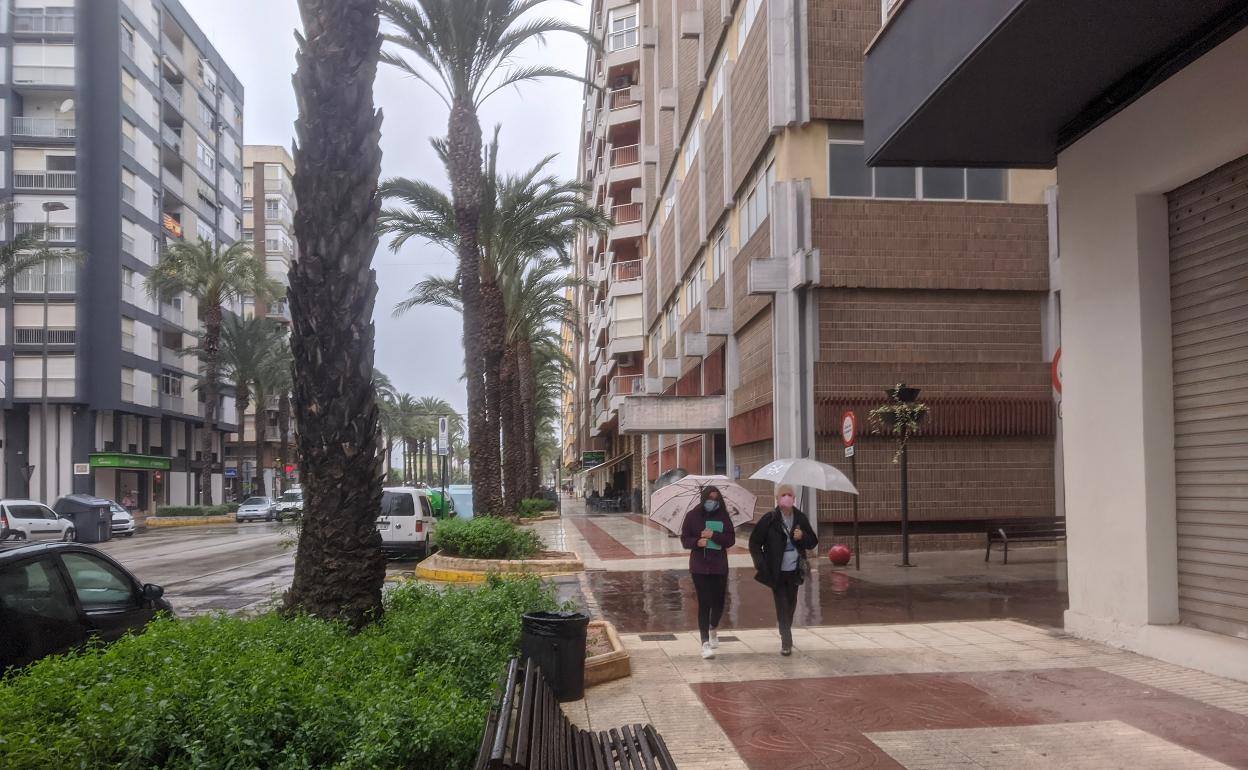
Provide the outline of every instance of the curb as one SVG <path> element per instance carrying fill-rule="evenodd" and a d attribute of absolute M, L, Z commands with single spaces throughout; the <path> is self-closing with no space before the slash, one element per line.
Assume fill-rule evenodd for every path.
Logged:
<path fill-rule="evenodd" d="M 150 516 L 145 519 L 143 526 L 148 529 L 155 529 L 197 526 L 205 526 L 236 523 L 235 517 L 231 516 L 176 517 L 162 517 Z"/>
<path fill-rule="evenodd" d="M 570 558 L 555 560 L 488 560 L 466 559 L 435 554 L 416 566 L 416 577 L 421 579 L 449 583 L 483 583 L 491 573 L 506 577 L 523 575 L 554 576 L 574 574 L 585 570 L 578 554 L 570 553 Z"/>
<path fill-rule="evenodd" d="M 557 513 L 534 517 L 522 517 L 517 519 L 517 525 L 524 525 L 550 521 L 556 521 L 562 518 L 561 514 Z"/>

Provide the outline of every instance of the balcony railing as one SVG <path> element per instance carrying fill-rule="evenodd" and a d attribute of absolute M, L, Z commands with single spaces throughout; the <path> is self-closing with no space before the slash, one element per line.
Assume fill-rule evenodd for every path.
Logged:
<path fill-rule="evenodd" d="M 47 293 L 76 293 L 76 266 L 70 260 L 57 260 L 47 264 Z M 44 290 L 44 266 L 38 265 L 18 273 L 13 280 L 13 292 L 18 293 L 35 293 L 42 294 Z"/>
<path fill-rule="evenodd" d="M 162 318 L 171 321 L 180 325 L 184 325 L 184 314 L 182 309 L 167 303 L 161 303 L 161 314 Z"/>
<path fill-rule="evenodd" d="M 45 138 L 72 139 L 76 137 L 76 121 L 57 118 L 15 116 L 12 120 L 12 135 L 17 136 L 23 136 Z"/>
<path fill-rule="evenodd" d="M 611 164 L 612 168 L 637 164 L 640 159 L 638 144 L 634 144 L 613 148 L 611 152 Z"/>
<path fill-rule="evenodd" d="M 121 247 L 123 252 L 131 256 L 135 256 L 135 248 L 136 244 L 134 238 L 127 234 L 123 233 L 121 236 Z"/>
<path fill-rule="evenodd" d="M 72 9 L 66 9 L 68 13 L 48 13 L 45 9 L 30 8 L 26 9 L 15 9 L 14 14 L 14 33 L 66 34 L 73 34 L 75 30 L 75 18 Z"/>
<path fill-rule="evenodd" d="M 123 284 L 121 288 L 121 297 L 123 301 L 136 306 L 137 296 L 137 291 L 135 286 L 131 285 Z"/>
<path fill-rule="evenodd" d="M 50 242 L 72 243 L 76 241 L 76 224 L 52 224 L 46 227 L 42 223 L 28 222 L 16 222 L 15 231 L 19 235 L 35 232 L 42 232 L 41 238 Z"/>
<path fill-rule="evenodd" d="M 14 188 L 32 190 L 60 190 L 71 191 L 76 189 L 76 171 L 14 170 Z"/>
<path fill-rule="evenodd" d="M 185 70 L 184 58 L 180 47 L 174 43 L 166 35 L 162 35 L 161 41 L 162 45 L 162 53 L 170 59 L 178 69 Z"/>
<path fill-rule="evenodd" d="M 162 182 L 166 190 L 170 191 L 180 198 L 185 198 L 183 181 L 167 169 L 162 169 Z"/>
<path fill-rule="evenodd" d="M 182 109 L 182 96 L 180 88 L 165 81 L 162 85 L 162 93 L 164 98 L 180 110 Z"/>
<path fill-rule="evenodd" d="M 123 134 L 122 139 L 122 149 L 128 154 L 133 157 L 136 155 L 136 146 L 134 138 Z"/>
<path fill-rule="evenodd" d="M 135 203 L 135 189 L 123 183 L 122 188 L 122 193 L 121 197 L 123 201 L 133 206 Z"/>
<path fill-rule="evenodd" d="M 613 206 L 612 211 L 612 218 L 615 225 L 620 225 L 640 222 L 642 214 L 642 203 L 628 203 Z"/>
<path fill-rule="evenodd" d="M 159 352 L 159 361 L 163 364 L 174 366 L 182 368 L 184 363 L 183 356 L 180 351 L 169 348 L 162 345 Z"/>
<path fill-rule="evenodd" d="M 181 136 L 170 126 L 162 124 L 161 135 L 165 144 L 180 154 L 181 152 Z"/>
<path fill-rule="evenodd" d="M 15 85 L 73 86 L 75 82 L 75 71 L 73 67 L 51 66 L 13 66 L 13 81 Z"/>
<path fill-rule="evenodd" d="M 632 261 L 618 262 L 613 264 L 613 281 L 624 281 L 639 280 L 642 276 L 642 264 L 641 260 L 630 260 Z"/>
<path fill-rule="evenodd" d="M 43 345 L 45 330 L 40 327 L 31 328 L 17 327 L 14 330 L 14 345 Z M 76 329 L 70 328 L 48 328 L 47 333 L 47 345 L 72 345 L 76 343 Z"/>
<path fill-rule="evenodd" d="M 160 407 L 164 410 L 183 413 L 183 397 L 164 393 L 160 393 Z"/>
<path fill-rule="evenodd" d="M 610 384 L 609 392 L 611 396 L 619 396 L 635 394 L 639 394 L 644 392 L 644 375 L 636 374 L 638 375 L 619 375 L 612 378 Z"/>
<path fill-rule="evenodd" d="M 612 90 L 609 95 L 609 106 L 611 110 L 617 110 L 626 108 L 640 103 L 637 99 L 633 98 L 632 91 L 634 86 L 630 85 Z"/>

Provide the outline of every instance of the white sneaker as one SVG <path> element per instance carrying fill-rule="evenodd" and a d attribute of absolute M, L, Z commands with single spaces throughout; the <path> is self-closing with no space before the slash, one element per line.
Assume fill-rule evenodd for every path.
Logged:
<path fill-rule="evenodd" d="M 715 652 L 711 642 L 708 641 L 703 643 L 701 655 L 703 659 L 713 659 L 715 656 Z"/>
<path fill-rule="evenodd" d="M 719 649 L 719 642 L 716 629 L 710 629 L 709 634 L 709 644 L 712 649 Z"/>

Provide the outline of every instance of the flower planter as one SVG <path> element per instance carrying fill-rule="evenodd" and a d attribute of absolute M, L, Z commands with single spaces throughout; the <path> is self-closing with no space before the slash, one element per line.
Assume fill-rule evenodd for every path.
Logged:
<path fill-rule="evenodd" d="M 585 663 L 585 686 L 589 687 L 629 676 L 631 672 L 630 656 L 623 646 L 614 626 L 608 621 L 596 620 L 589 623 L 588 632 L 592 633 L 605 631 L 607 639 L 611 647 L 610 652 L 587 656 Z"/>
<path fill-rule="evenodd" d="M 537 558 L 518 560 L 494 559 L 475 559 L 450 556 L 439 552 L 420 562 L 416 569 L 416 577 L 432 581 L 465 583 L 484 582 L 488 575 L 553 575 L 584 571 L 584 565 L 580 557 L 575 552 L 545 551 Z"/>

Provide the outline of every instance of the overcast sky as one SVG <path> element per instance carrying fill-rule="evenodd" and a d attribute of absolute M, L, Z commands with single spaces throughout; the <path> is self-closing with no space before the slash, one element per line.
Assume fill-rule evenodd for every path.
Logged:
<path fill-rule="evenodd" d="M 380 288 L 375 316 L 377 330 L 376 363 L 402 390 L 419 396 L 441 396 L 462 412 L 467 402 L 461 377 L 463 356 L 459 315 L 447 310 L 418 308 L 397 319 L 390 312 L 412 285 L 428 273 L 452 274 L 453 257 L 427 244 L 412 242 L 395 254 L 383 243 L 374 260 Z M 296 60 L 293 30 L 300 24 L 295 0 L 181 0 L 242 82 L 245 90 L 244 142 L 291 146 L 296 108 L 291 82 Z M 567 178 L 576 172 L 576 136 L 580 126 L 581 86 L 571 81 L 550 80 L 509 89 L 492 96 L 482 113 L 482 127 L 488 138 L 495 124 L 501 123 L 500 168 L 508 170 L 526 169 L 548 154 L 559 153 L 554 168 Z M 429 146 L 429 138 L 446 134 L 446 108 L 421 84 L 383 66 L 375 90 L 375 102 L 384 111 L 382 177 L 401 176 L 422 178 L 446 187 L 444 171 Z M 522 52 L 522 63 L 553 64 L 579 73 L 584 67 L 585 46 L 571 35 L 550 37 L 545 47 L 535 46 Z M 585 24 L 589 13 L 585 5 L 551 1 L 543 11 Z"/>

